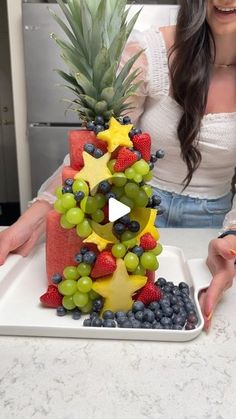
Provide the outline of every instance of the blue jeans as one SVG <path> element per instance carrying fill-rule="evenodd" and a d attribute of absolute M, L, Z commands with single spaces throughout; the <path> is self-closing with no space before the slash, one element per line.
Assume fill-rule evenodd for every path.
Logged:
<path fill-rule="evenodd" d="M 197 228 L 221 228 L 226 213 L 229 212 L 232 206 L 232 194 L 231 192 L 221 198 L 215 199 L 200 199 L 168 192 L 157 188 L 154 188 L 155 193 L 162 199 L 161 206 L 164 210 L 163 214 L 157 216 L 156 223 L 156 227 L 174 227 Z"/>

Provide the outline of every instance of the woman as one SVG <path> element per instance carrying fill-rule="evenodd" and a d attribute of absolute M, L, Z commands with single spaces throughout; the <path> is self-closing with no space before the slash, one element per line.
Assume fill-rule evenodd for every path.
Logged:
<path fill-rule="evenodd" d="M 147 130 L 156 141 L 155 147 L 165 149 L 167 155 L 157 166 L 153 184 L 161 198 L 166 211 L 158 219 L 159 226 L 178 227 L 220 227 L 226 214 L 224 225 L 229 231 L 225 237 L 213 240 L 209 246 L 208 264 L 213 275 L 212 283 L 207 291 L 201 295 L 201 303 L 205 321 L 205 328 L 208 329 L 214 309 L 224 290 L 231 286 L 234 274 L 234 266 L 236 243 L 235 231 L 236 227 L 236 210 L 230 210 L 232 205 L 231 183 L 236 159 L 236 37 L 236 0 L 200 0 L 196 1 L 182 0 L 178 19 L 177 26 L 150 30 L 130 41 L 123 56 L 124 61 L 138 49 L 144 47 L 145 51 L 137 65 L 144 69 L 141 76 L 144 81 L 135 100 L 136 110 L 133 119 L 143 130 Z M 4 262 L 7 254 L 11 251 L 17 251 L 24 255 L 28 254 L 43 230 L 45 217 L 54 199 L 52 195 L 56 185 L 60 184 L 59 171 L 40 189 L 39 198 L 23 216 L 9 229 L 0 235 L 0 263 Z"/>

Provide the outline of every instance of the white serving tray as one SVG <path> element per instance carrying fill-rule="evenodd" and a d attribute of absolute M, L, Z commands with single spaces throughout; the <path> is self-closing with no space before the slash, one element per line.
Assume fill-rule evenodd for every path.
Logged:
<path fill-rule="evenodd" d="M 56 314 L 56 310 L 42 307 L 39 302 L 39 296 L 45 292 L 47 285 L 47 281 L 45 269 L 45 251 L 44 244 L 39 244 L 32 255 L 26 258 L 15 255 L 11 255 L 5 264 L 0 267 L 0 335 L 13 335 L 59 337 L 109 339 L 145 340 L 168 341 L 186 341 L 191 340 L 198 336 L 202 330 L 204 324 L 198 301 L 198 292 L 210 285 L 211 275 L 202 259 L 185 260 L 182 250 L 176 247 L 164 246 L 163 252 L 159 257 L 160 266 L 156 276 L 161 276 L 177 284 L 183 280 L 191 286 L 191 292 L 196 304 L 199 319 L 199 323 L 195 330 L 187 331 L 135 329 L 82 327 L 82 320 L 73 320 L 71 314 L 60 318 Z"/>

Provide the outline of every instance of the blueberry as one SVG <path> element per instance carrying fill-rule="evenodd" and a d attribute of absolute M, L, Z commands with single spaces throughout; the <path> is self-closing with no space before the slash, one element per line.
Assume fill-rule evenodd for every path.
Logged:
<path fill-rule="evenodd" d="M 99 186 L 99 190 L 104 194 L 108 193 L 110 191 L 111 187 L 110 183 L 107 181 L 104 181 L 100 182 Z"/>
<path fill-rule="evenodd" d="M 93 154 L 94 158 L 98 159 L 104 155 L 103 151 L 97 148 L 96 149 L 95 147 L 94 152 Z"/>
<path fill-rule="evenodd" d="M 149 162 L 149 169 L 152 170 L 154 169 L 154 163 L 153 162 Z"/>
<path fill-rule="evenodd" d="M 87 130 L 92 131 L 94 131 L 95 126 L 93 122 L 90 121 L 86 124 Z"/>
<path fill-rule="evenodd" d="M 134 314 L 132 310 L 129 310 L 126 314 L 128 318 L 135 316 L 134 315 Z"/>
<path fill-rule="evenodd" d="M 153 195 L 152 198 L 153 205 L 158 206 L 161 204 L 161 198 L 157 195 Z"/>
<path fill-rule="evenodd" d="M 93 310 L 98 312 L 102 309 L 103 305 L 103 303 L 102 299 L 99 298 L 93 301 Z"/>
<path fill-rule="evenodd" d="M 160 308 L 160 306 L 159 302 L 155 301 L 151 302 L 148 306 L 149 309 L 153 311 L 154 311 Z"/>
<path fill-rule="evenodd" d="M 110 310 L 105 310 L 103 313 L 103 319 L 105 320 L 109 319 L 113 320 L 115 316 L 113 312 Z"/>
<path fill-rule="evenodd" d="M 142 323 L 141 327 L 144 329 L 151 329 L 152 328 L 152 324 L 150 322 L 146 321 Z"/>
<path fill-rule="evenodd" d="M 168 298 L 170 298 L 170 301 L 171 305 L 176 305 L 178 302 L 178 298 L 174 295 L 172 295 Z"/>
<path fill-rule="evenodd" d="M 164 298 L 160 300 L 160 305 L 162 309 L 167 306 L 170 306 L 170 302 L 169 299 L 168 299 L 164 297 Z"/>
<path fill-rule="evenodd" d="M 95 134 L 97 134 L 102 131 L 104 131 L 104 126 L 99 124 L 97 126 L 96 124 L 94 130 Z"/>
<path fill-rule="evenodd" d="M 158 322 L 164 315 L 161 309 L 157 309 L 156 311 L 155 309 L 155 317 Z"/>
<path fill-rule="evenodd" d="M 115 193 L 111 192 L 108 192 L 106 195 L 106 199 L 108 200 L 112 198 L 116 199 L 116 197 Z"/>
<path fill-rule="evenodd" d="M 146 322 L 152 323 L 154 321 L 155 317 L 155 315 L 153 311 L 149 309 L 146 309 L 144 312 L 143 317 L 143 321 L 148 321 Z"/>
<path fill-rule="evenodd" d="M 83 260 L 83 255 L 81 253 L 77 253 L 79 254 L 76 254 L 74 260 L 75 258 L 75 260 L 78 264 L 82 262 Z"/>
<path fill-rule="evenodd" d="M 180 306 L 177 304 L 173 304 L 175 305 L 172 305 L 173 312 L 176 314 L 178 314 L 180 311 Z"/>
<path fill-rule="evenodd" d="M 144 311 L 139 311 L 135 312 L 134 317 L 135 315 L 135 319 L 141 322 L 143 321 Z"/>
<path fill-rule="evenodd" d="M 131 124 L 131 118 L 129 116 L 125 116 L 124 118 L 123 116 L 123 124 Z"/>
<path fill-rule="evenodd" d="M 98 318 L 99 316 L 98 312 L 91 312 L 90 315 L 90 319 L 92 320 L 94 318 Z"/>
<path fill-rule="evenodd" d="M 142 327 L 142 324 L 139 320 L 135 319 L 131 321 L 132 327 L 133 328 L 137 328 L 135 329 L 140 328 Z"/>
<path fill-rule="evenodd" d="M 184 328 L 179 324 L 173 324 L 172 327 L 173 330 L 181 330 Z"/>
<path fill-rule="evenodd" d="M 170 293 L 171 291 L 171 287 L 169 285 L 165 285 L 163 288 L 164 292 L 166 293 Z"/>
<path fill-rule="evenodd" d="M 65 185 L 70 186 L 72 186 L 74 182 L 74 179 L 70 178 L 67 178 L 65 181 Z"/>
<path fill-rule="evenodd" d="M 91 155 L 93 155 L 95 148 L 93 144 L 88 143 L 84 145 L 84 151 L 85 151 Z"/>
<path fill-rule="evenodd" d="M 164 150 L 159 149 L 158 151 L 157 149 L 156 156 L 158 159 L 162 159 L 165 155 L 165 154 Z"/>
<path fill-rule="evenodd" d="M 171 328 L 172 324 L 172 322 L 170 318 L 168 317 L 162 317 L 160 320 L 160 324 L 161 322 L 162 326 L 169 328 Z"/>
<path fill-rule="evenodd" d="M 185 322 L 185 320 L 183 316 L 179 314 L 177 314 L 174 319 L 173 322 L 174 324 L 178 324 L 182 326 L 184 326 Z"/>
<path fill-rule="evenodd" d="M 162 288 L 162 287 L 166 285 L 166 281 L 167 282 L 165 278 L 159 277 L 156 282 L 157 285 Z"/>
<path fill-rule="evenodd" d="M 103 322 L 102 321 L 101 319 L 97 317 L 98 318 L 93 318 L 91 322 L 91 326 L 94 327 L 101 327 Z"/>
<path fill-rule="evenodd" d="M 116 319 L 117 323 L 121 328 L 122 326 L 122 324 L 130 321 L 129 320 L 127 317 L 128 316 L 123 316 L 123 317 L 121 316 Z"/>
<path fill-rule="evenodd" d="M 136 156 L 137 156 L 137 160 L 138 160 L 142 159 L 142 155 L 140 151 L 136 150 L 133 151 Z"/>
<path fill-rule="evenodd" d="M 88 318 L 83 321 L 83 326 L 88 327 L 92 326 L 91 325 L 91 319 Z"/>
<path fill-rule="evenodd" d="M 132 307 L 132 311 L 135 313 L 139 311 L 143 311 L 145 307 L 144 303 L 141 301 L 138 301 L 134 302 Z"/>
<path fill-rule="evenodd" d="M 116 327 L 116 324 L 114 320 L 112 319 L 105 319 L 103 322 L 103 327 L 114 328 Z"/>
<path fill-rule="evenodd" d="M 153 208 L 158 210 L 158 215 L 161 215 L 166 211 L 164 207 L 162 206 L 157 205 L 159 206 L 155 205 L 154 205 Z"/>
<path fill-rule="evenodd" d="M 103 117 L 101 116 L 96 116 L 94 122 L 96 125 L 104 125 L 105 122 Z"/>
<path fill-rule="evenodd" d="M 117 319 L 121 317 L 126 317 L 126 313 L 123 311 L 117 311 L 115 314 L 115 318 Z"/>
<path fill-rule="evenodd" d="M 198 323 L 198 319 L 196 315 L 192 314 L 188 314 L 187 319 L 187 323 L 191 323 L 195 325 Z"/>
<path fill-rule="evenodd" d="M 191 330 L 195 329 L 195 325 L 193 323 L 189 323 L 187 322 L 185 326 L 185 330 Z"/>
<path fill-rule="evenodd" d="M 123 234 L 126 230 L 126 228 L 124 224 L 119 222 L 117 223 L 115 223 L 113 227 L 113 230 L 115 234 L 119 236 Z"/>
<path fill-rule="evenodd" d="M 74 199 L 75 197 L 76 202 L 80 203 L 85 196 L 84 192 L 80 191 L 79 192 L 75 192 L 74 195 Z"/>
<path fill-rule="evenodd" d="M 135 247 L 131 249 L 131 252 L 135 254 L 139 257 L 142 256 L 143 252 L 144 254 L 144 249 L 140 246 L 135 246 Z"/>
<path fill-rule="evenodd" d="M 117 220 L 127 226 L 129 225 L 130 221 L 130 217 L 128 214 L 124 216 Z"/>
<path fill-rule="evenodd" d="M 129 137 L 132 139 L 135 135 L 143 133 L 142 132 L 142 130 L 137 128 L 133 128 L 129 133 Z"/>
<path fill-rule="evenodd" d="M 154 323 L 152 325 L 152 329 L 163 329 L 163 325 L 159 322 Z"/>
<path fill-rule="evenodd" d="M 194 304 L 191 302 L 187 303 L 185 303 L 185 307 L 184 305 L 186 311 L 188 312 L 193 310 L 194 308 Z"/>
<path fill-rule="evenodd" d="M 177 288 L 179 287 L 174 286 L 172 290 L 172 294 L 176 296 L 181 296 L 181 291 Z"/>
<path fill-rule="evenodd" d="M 61 317 L 66 315 L 67 314 L 67 310 L 62 306 L 58 306 L 60 307 L 57 307 L 57 311 L 56 312 L 57 316 L 60 316 Z"/>
<path fill-rule="evenodd" d="M 123 322 L 119 324 L 121 328 L 132 328 L 132 324 L 131 321 L 129 321 L 128 319 Z"/>
<path fill-rule="evenodd" d="M 156 154 L 151 154 L 151 157 L 150 162 L 155 163 L 156 163 L 157 159 Z"/>
<path fill-rule="evenodd" d="M 171 291 L 174 287 L 174 283 L 172 281 L 168 281 L 167 284 L 171 289 Z"/>
<path fill-rule="evenodd" d="M 135 233 L 136 233 L 140 230 L 140 226 L 139 222 L 135 221 L 131 221 L 128 227 L 129 231 Z"/>
<path fill-rule="evenodd" d="M 95 262 L 96 258 L 96 256 L 95 252 L 91 251 L 86 252 L 83 256 L 83 262 L 87 264 L 91 265 Z"/>
<path fill-rule="evenodd" d="M 84 247 L 83 247 L 80 249 L 80 253 L 83 255 L 90 250 L 88 249 L 90 248 Z"/>
<path fill-rule="evenodd" d="M 75 309 L 77 310 L 74 310 L 72 314 L 72 318 L 75 320 L 79 320 L 81 317 L 81 311 L 79 309 Z"/>
<path fill-rule="evenodd" d="M 182 290 L 182 289 L 187 287 L 188 288 L 189 287 L 187 283 L 183 282 L 180 282 L 179 285 L 179 289 Z"/>
<path fill-rule="evenodd" d="M 52 277 L 52 282 L 55 284 L 59 284 L 62 280 L 62 275 L 58 273 L 55 273 Z"/>
<path fill-rule="evenodd" d="M 162 309 L 164 316 L 169 317 L 171 317 L 173 313 L 173 309 L 172 308 L 168 306 L 164 306 Z"/>
<path fill-rule="evenodd" d="M 183 296 L 184 295 L 189 295 L 190 294 L 190 290 L 189 287 L 186 287 L 181 290 Z"/>
<path fill-rule="evenodd" d="M 66 186 L 63 186 L 62 190 L 62 194 L 68 193 L 72 193 L 73 191 L 72 192 L 72 187 L 68 185 L 64 185 Z"/>

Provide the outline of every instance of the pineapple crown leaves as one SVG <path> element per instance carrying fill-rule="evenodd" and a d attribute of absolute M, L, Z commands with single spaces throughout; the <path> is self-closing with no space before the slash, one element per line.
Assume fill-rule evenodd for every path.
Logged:
<path fill-rule="evenodd" d="M 126 0 L 68 0 L 66 4 L 61 0 L 57 0 L 65 20 L 58 16 L 53 10 L 49 10 L 67 37 L 65 41 L 52 34 L 51 36 L 58 45 L 61 51 L 61 56 L 69 71 L 56 70 L 66 83 L 66 87 L 73 91 L 76 97 L 73 102 L 75 106 L 74 109 L 85 122 L 92 120 L 98 115 L 103 116 L 106 122 L 112 116 L 118 117 L 125 111 L 132 108 L 130 103 L 126 102 L 128 98 L 135 93 L 140 83 L 135 80 L 140 73 L 138 69 L 132 71 L 132 67 L 143 51 L 139 51 L 127 61 L 120 71 L 119 67 L 123 50 L 140 13 L 141 9 L 128 21 L 129 10 L 126 6 Z"/>

